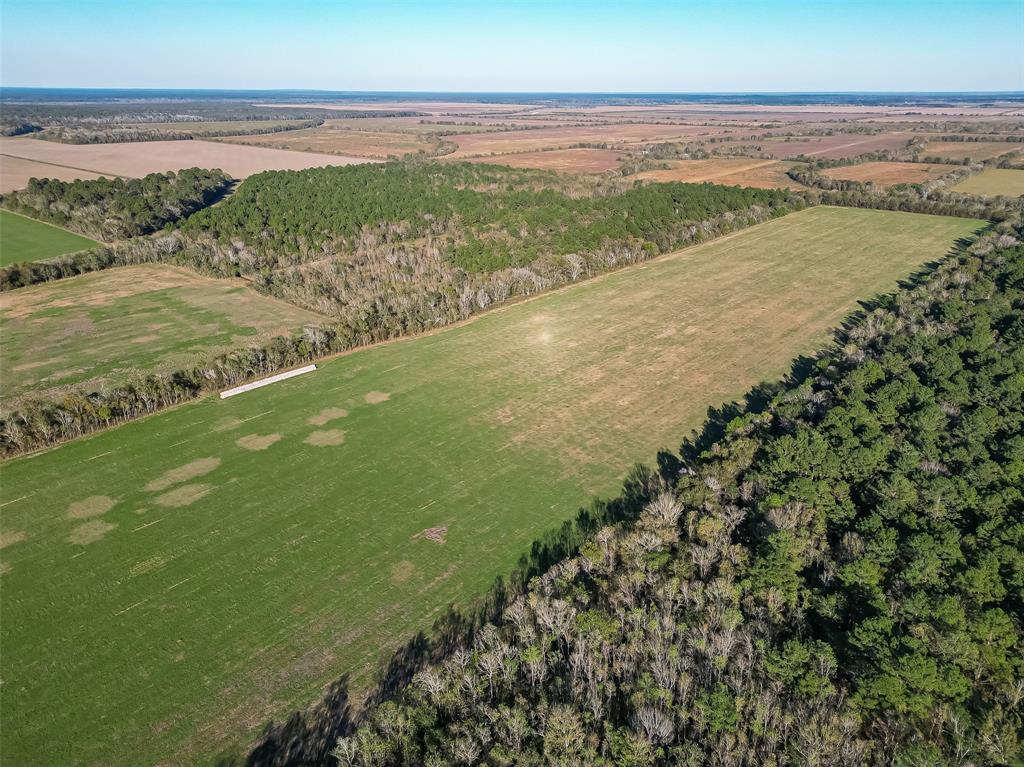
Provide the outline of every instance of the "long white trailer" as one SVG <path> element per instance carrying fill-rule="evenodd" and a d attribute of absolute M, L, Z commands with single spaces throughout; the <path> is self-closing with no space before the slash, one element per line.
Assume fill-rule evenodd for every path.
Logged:
<path fill-rule="evenodd" d="M 219 398 L 223 399 L 274 383 L 298 376 L 310 372 L 315 371 L 318 367 L 314 364 L 281 373 L 236 387 L 222 391 Z"/>

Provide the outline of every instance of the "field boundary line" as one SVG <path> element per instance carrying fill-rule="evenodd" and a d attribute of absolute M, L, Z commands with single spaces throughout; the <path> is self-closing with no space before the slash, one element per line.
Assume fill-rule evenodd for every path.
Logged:
<path fill-rule="evenodd" d="M 14 159 L 19 159 L 40 164 L 63 168 L 102 175 L 111 176 L 124 179 L 131 179 L 135 177 L 87 168 L 68 165 L 52 162 L 11 154 L 7 152 L 1 152 L 0 156 L 8 157 Z"/>

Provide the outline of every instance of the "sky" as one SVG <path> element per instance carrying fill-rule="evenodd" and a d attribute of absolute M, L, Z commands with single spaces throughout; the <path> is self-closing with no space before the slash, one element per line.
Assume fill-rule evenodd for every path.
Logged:
<path fill-rule="evenodd" d="M 653 92 L 972 91 L 1024 90 L 1024 0 L 721 0 L 713 2 L 646 0 L 517 0 L 357 1 L 334 0 L 1 0 L 0 15 L 0 84 L 7 86 L 84 87 L 217 88 L 438 91 Z"/>

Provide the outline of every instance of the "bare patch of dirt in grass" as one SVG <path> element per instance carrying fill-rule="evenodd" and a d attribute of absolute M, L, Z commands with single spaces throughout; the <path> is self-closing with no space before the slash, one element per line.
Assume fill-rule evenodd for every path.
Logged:
<path fill-rule="evenodd" d="M 312 432 L 304 441 L 307 444 L 315 446 L 333 446 L 342 444 L 346 433 L 342 430 L 335 429 L 333 430 L 321 430 Z"/>
<path fill-rule="evenodd" d="M 117 527 L 116 524 L 105 522 L 101 520 L 93 520 L 77 526 L 67 538 L 68 543 L 83 545 L 88 545 L 101 539 L 108 533 Z"/>
<path fill-rule="evenodd" d="M 10 570 L 10 565 L 6 562 L 0 561 L 0 575 L 7 574 Z"/>
<path fill-rule="evenodd" d="M 86 519 L 97 516 L 101 516 L 110 510 L 115 505 L 116 501 L 106 496 L 97 495 L 89 497 L 83 500 L 72 503 L 68 506 L 67 516 L 72 519 Z"/>
<path fill-rule="evenodd" d="M 255 451 L 261 451 L 266 449 L 281 439 L 282 435 L 277 433 L 266 435 L 261 435 L 253 434 L 244 436 L 236 440 L 236 445 L 245 449 Z"/>
<path fill-rule="evenodd" d="M 215 470 L 221 464 L 221 458 L 208 457 L 193 461 L 180 467 L 169 470 L 160 477 L 147 484 L 145 489 L 150 492 L 161 492 L 176 484 L 190 480 L 207 474 Z"/>
<path fill-rule="evenodd" d="M 228 417 L 221 419 L 213 426 L 213 430 L 218 432 L 231 430 L 239 427 L 243 423 L 240 419 L 233 417 Z"/>
<path fill-rule="evenodd" d="M 403 560 L 392 567 L 390 579 L 393 584 L 398 585 L 406 582 L 411 578 L 415 571 L 415 566 L 407 560 Z"/>
<path fill-rule="evenodd" d="M 178 508 L 190 505 L 203 497 L 211 491 L 214 485 L 198 483 L 194 484 L 183 485 L 161 495 L 155 499 L 155 503 L 165 507 Z"/>
<path fill-rule="evenodd" d="M 145 335 L 137 337 L 131 339 L 131 343 L 136 344 L 146 344 L 151 343 L 159 339 L 159 336 L 154 334 L 155 335 Z"/>
<path fill-rule="evenodd" d="M 441 544 L 445 542 L 446 535 L 448 530 L 447 526 L 440 526 L 428 528 L 414 535 L 412 539 L 417 539 L 421 538 Z"/>
<path fill-rule="evenodd" d="M 365 401 L 370 404 L 378 404 L 390 400 L 390 394 L 378 391 L 370 391 L 364 397 Z"/>
<path fill-rule="evenodd" d="M 320 413 L 307 419 L 308 424 L 320 426 L 324 425 L 331 421 L 348 416 L 348 411 L 342 408 L 332 407 L 321 410 Z"/>
<path fill-rule="evenodd" d="M 0 532 L 0 549 L 2 549 L 19 542 L 25 539 L 26 536 L 24 532 L 20 531 L 9 531 L 7 532 Z"/>

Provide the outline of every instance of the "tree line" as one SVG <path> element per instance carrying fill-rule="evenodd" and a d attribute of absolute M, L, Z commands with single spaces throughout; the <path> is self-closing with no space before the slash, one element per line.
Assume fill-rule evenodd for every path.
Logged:
<path fill-rule="evenodd" d="M 192 168 L 174 172 L 154 173 L 138 179 L 109 178 L 69 181 L 31 178 L 26 188 L 0 196 L 0 206 L 101 240 L 118 240 L 152 233 L 209 205 L 221 197 L 231 185 L 231 178 L 221 171 Z"/>
<path fill-rule="evenodd" d="M 836 343 L 763 403 L 755 396 L 749 408 L 726 411 L 650 478 L 649 501 L 636 521 L 598 529 L 576 552 L 531 581 L 524 593 L 509 595 L 500 617 L 477 628 L 468 640 L 416 670 L 399 693 L 372 705 L 357 728 L 338 739 L 330 755 L 317 743 L 283 742 L 277 755 L 262 751 L 254 764 L 425 765 L 612 767 L 799 765 L 942 767 L 1016 764 L 1021 758 L 1024 691 L 1024 317 L 1024 233 L 1019 221 L 1004 223 L 921 281 L 877 302 L 841 332 Z"/>

